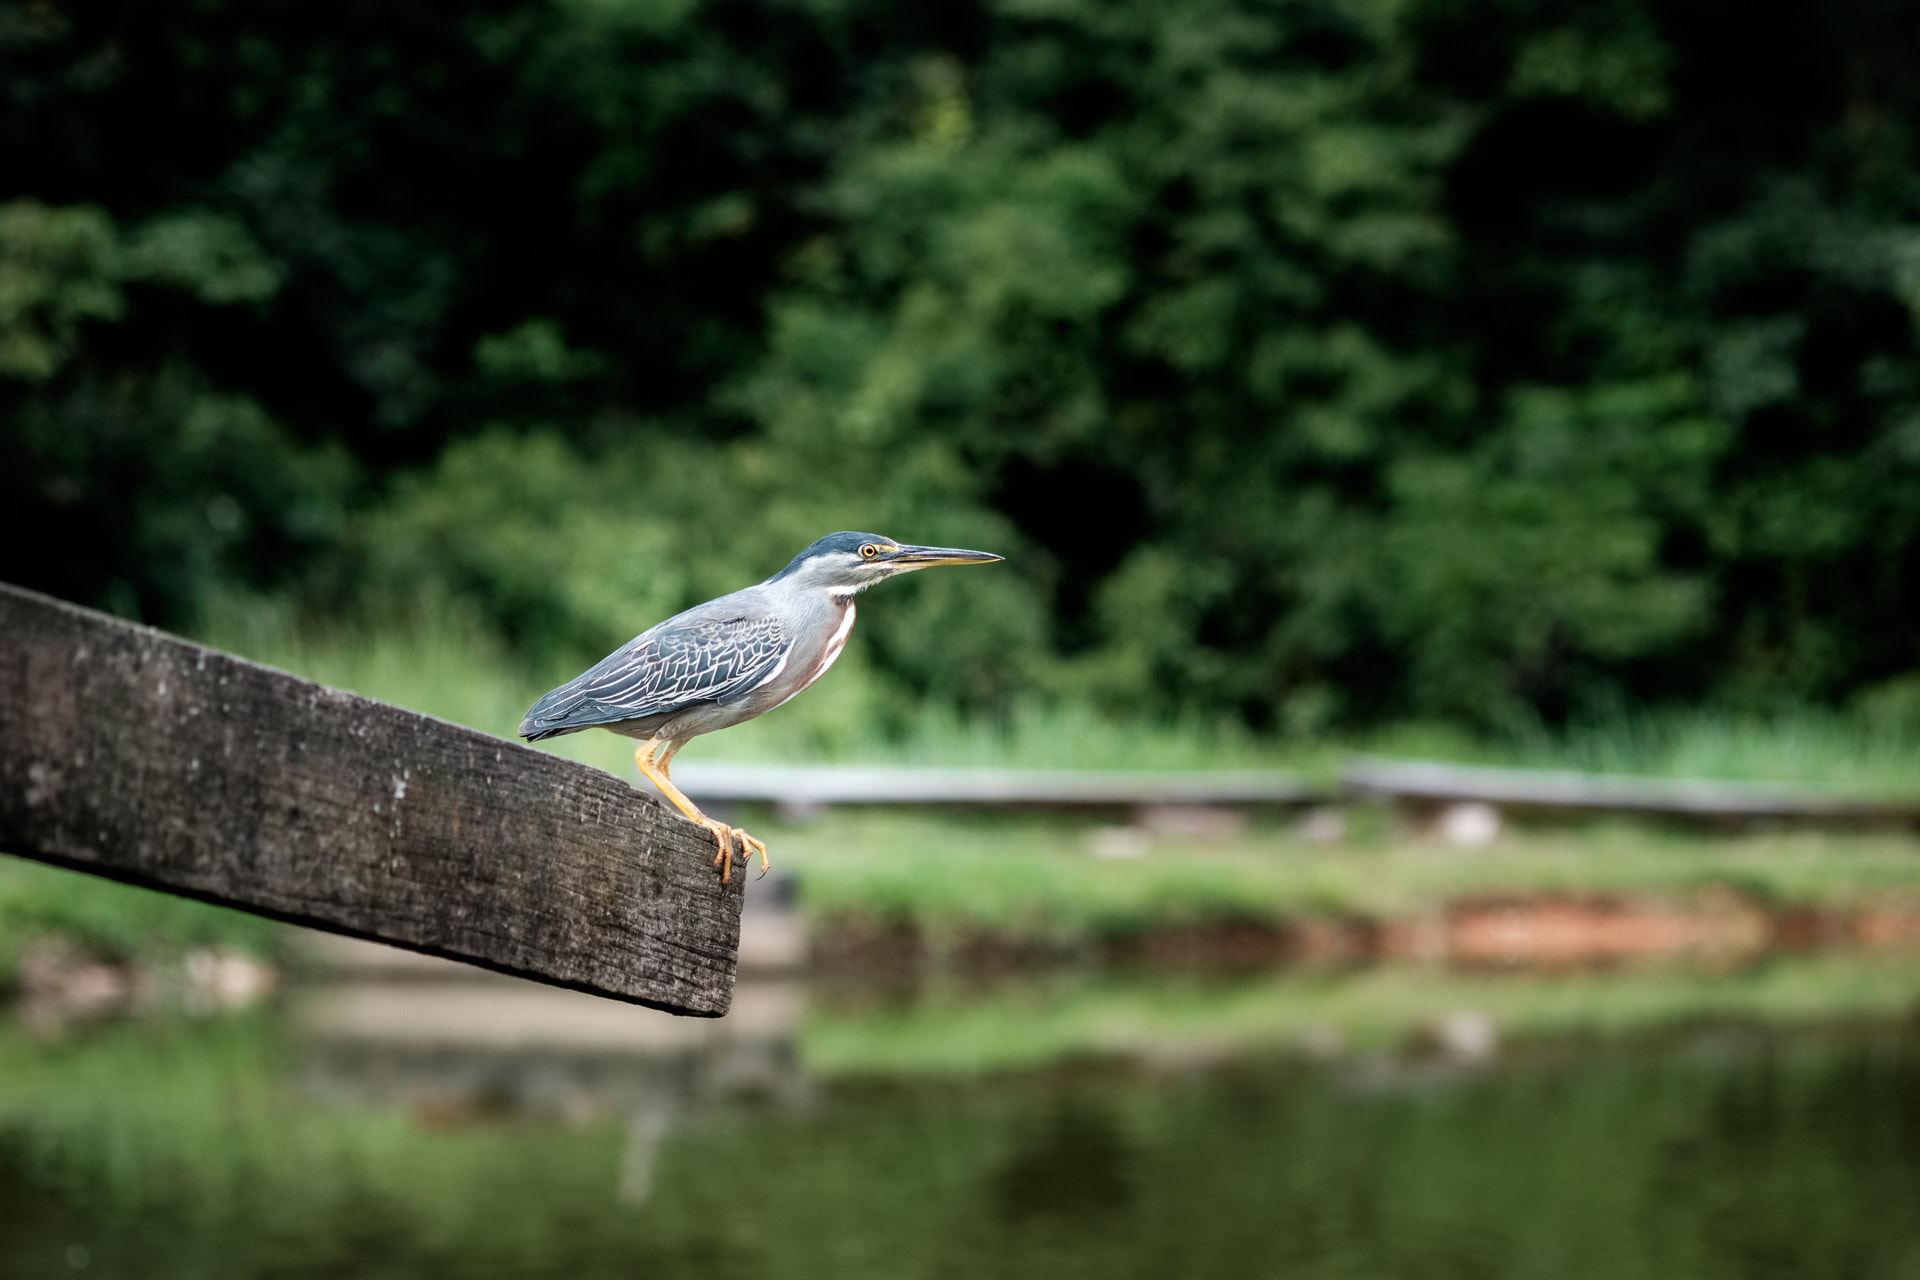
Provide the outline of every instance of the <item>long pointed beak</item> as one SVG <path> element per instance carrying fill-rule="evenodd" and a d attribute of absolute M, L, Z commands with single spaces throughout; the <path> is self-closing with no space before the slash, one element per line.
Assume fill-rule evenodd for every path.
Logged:
<path fill-rule="evenodd" d="M 943 565 L 983 564 L 1002 560 L 1004 557 L 991 553 L 965 549 L 903 545 L 900 550 L 887 558 L 887 563 L 915 569 Z"/>

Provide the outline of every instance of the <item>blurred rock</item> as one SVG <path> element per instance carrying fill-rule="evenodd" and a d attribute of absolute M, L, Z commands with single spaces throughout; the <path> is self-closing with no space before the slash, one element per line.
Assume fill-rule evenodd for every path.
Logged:
<path fill-rule="evenodd" d="M 1244 810 L 1219 805 L 1147 805 L 1140 808 L 1136 815 L 1136 824 L 1153 834 L 1181 838 L 1204 840 L 1229 838 L 1241 832 L 1246 826 L 1247 816 Z"/>
<path fill-rule="evenodd" d="M 1315 844 L 1335 844 L 1345 839 L 1348 825 L 1345 811 L 1338 807 L 1329 805 L 1315 807 L 1307 811 L 1298 824 L 1298 832 L 1303 839 Z"/>
<path fill-rule="evenodd" d="M 30 1026 L 44 1030 L 56 1029 L 70 1021 L 108 1015 L 131 1006 L 140 985 L 139 975 L 129 966 L 105 962 L 87 954 L 65 939 L 52 938 L 33 943 L 22 954 L 19 964 L 22 1018 Z"/>
<path fill-rule="evenodd" d="M 1435 824 L 1435 829 L 1442 840 L 1453 847 L 1466 848 L 1481 848 L 1489 845 L 1501 834 L 1502 822 L 1498 808 L 1483 802 L 1474 801 L 1450 804 L 1441 811 Z"/>
<path fill-rule="evenodd" d="M 255 958 L 229 950 L 197 949 L 186 956 L 183 966 L 184 981 L 183 1002 L 190 1012 L 209 1013 L 241 1009 L 256 1003 L 271 994 L 277 985 L 278 975 L 273 967 Z"/>
<path fill-rule="evenodd" d="M 1345 1037 L 1338 1028 L 1327 1024 L 1318 1024 L 1308 1028 L 1301 1033 L 1299 1040 L 1300 1049 L 1309 1056 L 1320 1060 L 1339 1056 L 1346 1047 Z"/>
<path fill-rule="evenodd" d="M 826 805 L 814 801 L 786 799 L 775 802 L 775 816 L 779 822 L 786 825 L 801 826 L 807 825 L 819 819 L 826 811 Z"/>
<path fill-rule="evenodd" d="M 187 954 L 179 964 L 110 961 L 91 954 L 72 941 L 57 937 L 40 940 L 24 950 L 20 963 L 20 1004 L 23 1023 L 39 1031 L 57 1032 L 72 1023 L 127 1013 L 136 1009 L 182 1009 L 193 1014 L 210 1014 L 248 1007 L 271 994 L 278 984 L 278 970 L 265 962 L 242 953 L 220 949 L 198 949 Z"/>
<path fill-rule="evenodd" d="M 1457 1010 L 1432 1019 L 1422 1026 L 1416 1038 L 1418 1047 L 1461 1062 L 1481 1062 L 1491 1059 L 1498 1051 L 1499 1035 L 1497 1026 L 1491 1017 L 1479 1011 Z"/>
<path fill-rule="evenodd" d="M 1147 829 L 1137 826 L 1104 826 L 1093 829 L 1088 836 L 1088 847 L 1093 856 L 1106 859 L 1128 859 L 1142 857 L 1150 850 L 1154 835 Z"/>

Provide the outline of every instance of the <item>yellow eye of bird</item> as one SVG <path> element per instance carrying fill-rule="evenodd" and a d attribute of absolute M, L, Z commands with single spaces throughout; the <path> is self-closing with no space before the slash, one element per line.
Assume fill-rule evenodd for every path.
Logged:
<path fill-rule="evenodd" d="M 878 548 L 872 544 L 865 544 L 860 549 L 860 553 L 864 558 L 871 559 L 875 557 L 878 553 Z"/>

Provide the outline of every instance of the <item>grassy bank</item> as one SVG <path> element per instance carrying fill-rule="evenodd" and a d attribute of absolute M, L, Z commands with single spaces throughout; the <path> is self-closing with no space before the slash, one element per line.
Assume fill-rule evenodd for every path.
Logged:
<path fill-rule="evenodd" d="M 937 969 L 977 945 L 1036 949 L 1059 957 L 1092 956 L 1115 943 L 1169 930 L 1252 923 L 1283 927 L 1313 920 L 1404 921 L 1456 904 L 1486 899 L 1571 897 L 1685 903 L 1725 890 L 1767 911 L 1846 911 L 1870 906 L 1920 908 L 1920 843 L 1903 836 L 1788 833 L 1707 839 L 1677 830 L 1614 824 L 1508 833 L 1491 848 L 1468 852 L 1441 848 L 1381 823 L 1338 846 L 1312 844 L 1285 823 L 1258 824 L 1217 841 L 1158 836 L 1145 856 L 1120 861 L 1092 856 L 1096 827 L 1084 820 L 835 810 L 806 825 L 783 826 L 766 815 L 737 815 L 770 842 L 777 868 L 799 878 L 801 905 L 816 936 L 831 941 L 854 929 L 906 931 Z M 107 958 L 176 953 L 197 946 L 223 946 L 265 955 L 275 948 L 278 926 L 249 916 L 22 861 L 0 858 L 0 980 L 10 976 L 24 946 L 55 933 Z"/>
<path fill-rule="evenodd" d="M 1504 836 L 1491 848 L 1469 852 L 1445 849 L 1395 829 L 1384 817 L 1342 846 L 1312 845 L 1286 824 L 1256 825 L 1222 840 L 1160 837 L 1145 856 L 1124 861 L 1094 858 L 1087 823 L 1065 820 L 830 812 L 808 827 L 762 829 L 781 865 L 801 877 L 805 909 L 819 922 L 855 918 L 918 930 L 937 948 L 980 934 L 1059 947 L 1156 928 L 1223 920 L 1286 922 L 1304 917 L 1401 918 L 1460 900 L 1505 895 L 1611 895 L 1626 898 L 1684 899 L 1724 887 L 1776 907 L 1838 908 L 1920 897 L 1920 844 L 1904 836 L 1791 833 L 1708 839 L 1688 832 L 1620 823 L 1525 831 Z"/>

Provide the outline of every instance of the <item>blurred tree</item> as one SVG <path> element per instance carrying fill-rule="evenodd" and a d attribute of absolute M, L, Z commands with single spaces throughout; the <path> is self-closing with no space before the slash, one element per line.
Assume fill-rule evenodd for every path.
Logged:
<path fill-rule="evenodd" d="M 823 528 L 852 527 L 1020 550 L 1008 573 L 910 580 L 862 632 L 880 672 L 931 697 L 982 707 L 1033 687 L 1128 707 L 1225 707 L 1280 733 L 1417 713 L 1481 724 L 1564 717 L 1623 699 L 1832 700 L 1920 669 L 1920 635 L 1910 623 L 1920 516 L 1920 15 L 1881 0 L 1749 10 L 1718 0 L 980 0 L 928 9 L 887 0 L 491 0 L 453 16 L 418 6 L 195 3 L 94 9 L 0 3 L 0 466 L 0 575 L 178 623 L 211 583 L 234 581 L 335 607 L 432 583 L 473 599 L 526 651 L 591 655 L 668 610 L 775 568 Z"/>

